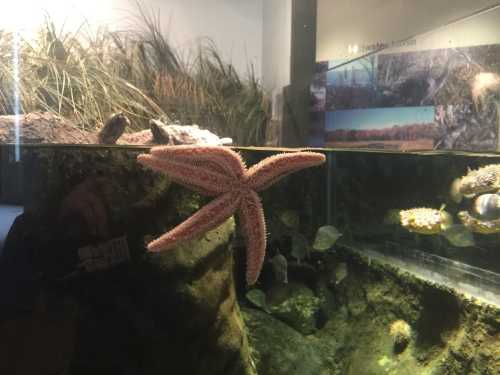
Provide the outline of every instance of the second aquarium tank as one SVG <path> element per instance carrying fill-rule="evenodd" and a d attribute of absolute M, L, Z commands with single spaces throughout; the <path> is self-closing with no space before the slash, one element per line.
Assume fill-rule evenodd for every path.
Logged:
<path fill-rule="evenodd" d="M 500 28 L 499 1 L 452 1 L 366 0 L 360 5 L 348 0 L 175 0 L 19 1 L 0 8 L 0 373 L 11 375 L 75 375 L 100 374 L 157 375 L 500 375 Z"/>

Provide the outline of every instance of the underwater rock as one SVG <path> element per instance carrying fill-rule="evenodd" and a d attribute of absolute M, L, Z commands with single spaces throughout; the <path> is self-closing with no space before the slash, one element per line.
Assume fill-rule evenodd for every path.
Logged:
<path fill-rule="evenodd" d="M 336 340 L 332 340 L 328 343 L 324 343 L 312 337 L 304 337 L 298 332 L 279 320 L 259 310 L 244 308 L 242 312 L 248 331 L 249 341 L 252 349 L 252 353 L 259 375 L 343 375 L 331 354 L 335 352 L 333 344 Z"/>
<path fill-rule="evenodd" d="M 500 373 L 499 351 L 500 345 L 500 309 L 468 298 L 436 283 L 425 281 L 375 259 L 355 254 L 341 247 L 335 252 L 327 255 L 337 262 L 346 262 L 349 267 L 349 282 L 343 283 L 336 290 L 338 301 L 337 309 L 323 327 L 313 335 L 325 342 L 337 341 L 336 351 L 331 354 L 344 374 L 368 375 L 389 374 L 407 375 L 418 374 L 449 375 L 476 375 Z M 401 320 L 406 324 L 398 323 L 393 331 L 403 335 L 397 340 L 403 343 L 410 336 L 406 350 L 399 353 L 394 351 L 395 337 L 391 335 L 389 325 Z M 353 313 L 352 306 L 362 304 L 366 307 Z M 407 335 L 409 326 L 411 335 Z"/>
<path fill-rule="evenodd" d="M 62 200 L 58 215 L 59 224 L 66 226 L 66 231 L 68 236 L 72 235 L 73 239 L 85 235 L 89 235 L 103 239 L 109 238 L 109 223 L 108 210 L 104 199 L 100 196 L 113 194 L 111 180 L 102 177 L 96 178 L 87 178 L 81 183 L 74 187 L 72 191 Z M 77 218 L 77 225 L 70 225 Z"/>
<path fill-rule="evenodd" d="M 316 322 L 320 305 L 320 299 L 314 295 L 314 292 L 306 286 L 298 283 L 289 283 L 285 285 L 275 285 L 268 293 L 268 302 L 272 315 L 286 323 L 304 335 L 313 334 L 316 330 Z"/>
<path fill-rule="evenodd" d="M 315 288 L 315 292 L 318 297 L 320 301 L 319 306 L 318 323 L 318 327 L 321 328 L 336 312 L 339 307 L 335 294 L 330 287 L 326 283 L 322 282 L 318 282 Z"/>
<path fill-rule="evenodd" d="M 155 281 L 159 289 L 154 296 L 159 302 L 156 306 L 155 316 L 162 317 L 164 330 L 159 330 L 153 339 L 154 345 L 146 350 L 149 358 L 144 361 L 157 369 L 168 369 L 174 373 L 203 374 L 253 375 L 248 346 L 238 305 L 236 299 L 233 272 L 233 259 L 229 244 L 235 225 L 232 218 L 217 228 L 208 232 L 199 239 L 184 243 L 173 249 L 153 255 L 153 263 L 166 278 Z"/>

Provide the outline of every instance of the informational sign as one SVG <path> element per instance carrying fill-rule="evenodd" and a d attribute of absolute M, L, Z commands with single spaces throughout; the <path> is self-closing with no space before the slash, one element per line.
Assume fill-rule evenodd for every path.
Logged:
<path fill-rule="evenodd" d="M 80 261 L 79 268 L 80 268 L 87 272 L 93 272 L 107 269 L 130 260 L 130 255 L 126 237 L 120 237 L 97 245 L 91 246 L 86 246 L 78 249 L 78 253 Z"/>

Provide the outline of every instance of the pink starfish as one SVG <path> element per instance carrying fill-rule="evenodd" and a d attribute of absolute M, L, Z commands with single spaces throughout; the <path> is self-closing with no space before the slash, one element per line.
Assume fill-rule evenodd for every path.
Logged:
<path fill-rule="evenodd" d="M 266 243 L 266 231 L 263 209 L 257 192 L 264 190 L 285 176 L 296 171 L 321 164 L 326 160 L 323 154 L 311 152 L 296 152 L 279 154 L 266 158 L 248 169 L 240 155 L 229 148 L 214 146 L 162 146 L 152 148 L 150 154 L 142 154 L 138 156 L 139 163 L 158 171 L 166 172 L 172 180 L 202 194 L 217 197 L 183 222 L 157 239 L 148 244 L 148 251 L 157 252 L 173 248 L 180 242 L 195 237 L 220 225 L 237 211 L 247 246 L 247 265 L 246 280 L 249 285 L 254 284 L 259 276 L 265 255 Z"/>

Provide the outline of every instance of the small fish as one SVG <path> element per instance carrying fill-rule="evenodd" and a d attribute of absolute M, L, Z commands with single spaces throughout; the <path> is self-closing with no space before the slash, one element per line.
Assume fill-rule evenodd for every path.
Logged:
<path fill-rule="evenodd" d="M 467 229 L 464 225 L 453 225 L 445 230 L 440 234 L 448 240 L 453 246 L 458 247 L 468 247 L 475 246 L 475 243 L 473 235 L 471 231 Z"/>
<path fill-rule="evenodd" d="M 338 229 L 333 226 L 327 225 L 328 226 L 323 226 L 318 229 L 313 246 L 313 249 L 319 251 L 325 251 L 331 248 L 342 235 L 338 230 Z"/>
<path fill-rule="evenodd" d="M 500 218 L 500 195 L 496 194 L 483 194 L 476 198 L 473 205 L 473 212 L 477 215 L 479 219 L 484 220 L 494 220 Z"/>
<path fill-rule="evenodd" d="M 348 272 L 347 263 L 343 262 L 341 262 L 334 268 L 333 275 L 332 275 L 334 279 L 335 285 L 339 284 L 348 276 Z"/>
<path fill-rule="evenodd" d="M 279 254 L 275 256 L 270 260 L 275 278 L 277 282 L 287 284 L 288 282 L 288 261 L 283 255 Z"/>

